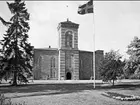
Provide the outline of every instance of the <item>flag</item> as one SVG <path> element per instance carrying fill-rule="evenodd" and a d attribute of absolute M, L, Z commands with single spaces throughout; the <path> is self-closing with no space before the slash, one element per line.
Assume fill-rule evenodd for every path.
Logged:
<path fill-rule="evenodd" d="M 93 13 L 93 0 L 88 1 L 86 4 L 84 4 L 78 7 L 78 14 L 83 15 L 89 13 Z"/>

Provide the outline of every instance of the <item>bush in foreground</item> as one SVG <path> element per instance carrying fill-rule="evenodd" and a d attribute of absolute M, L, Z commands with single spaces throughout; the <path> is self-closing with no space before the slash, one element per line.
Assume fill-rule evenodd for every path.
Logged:
<path fill-rule="evenodd" d="M 17 103 L 13 104 L 10 98 L 5 97 L 4 94 L 0 94 L 0 105 L 27 105 L 24 103 Z"/>
<path fill-rule="evenodd" d="M 140 100 L 140 96 L 128 95 L 121 94 L 113 92 L 106 92 L 101 94 L 103 95 L 117 100 L 126 101 L 133 101 Z"/>

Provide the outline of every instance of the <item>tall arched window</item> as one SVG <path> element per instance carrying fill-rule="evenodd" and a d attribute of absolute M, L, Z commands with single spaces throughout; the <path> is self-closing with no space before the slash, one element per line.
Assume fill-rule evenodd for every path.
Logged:
<path fill-rule="evenodd" d="M 38 65 L 41 71 L 42 63 L 42 58 L 44 57 L 40 56 L 39 55 L 38 64 Z"/>
<path fill-rule="evenodd" d="M 70 55 L 69 57 L 68 55 L 68 67 L 71 68 L 72 64 L 71 60 L 72 60 Z"/>
<path fill-rule="evenodd" d="M 66 67 L 69 68 L 73 68 L 74 60 L 74 59 L 73 55 L 69 54 L 69 56 L 67 53 L 66 60 Z"/>
<path fill-rule="evenodd" d="M 55 58 L 53 57 L 51 57 L 51 67 L 55 67 Z"/>
<path fill-rule="evenodd" d="M 73 35 L 72 37 L 72 31 L 67 31 L 65 35 L 65 46 L 68 47 L 72 47 L 73 42 L 72 44 Z"/>
<path fill-rule="evenodd" d="M 55 76 L 55 58 L 53 57 L 51 57 L 50 62 L 50 67 L 51 65 L 50 70 L 50 74 L 51 78 L 54 78 Z"/>

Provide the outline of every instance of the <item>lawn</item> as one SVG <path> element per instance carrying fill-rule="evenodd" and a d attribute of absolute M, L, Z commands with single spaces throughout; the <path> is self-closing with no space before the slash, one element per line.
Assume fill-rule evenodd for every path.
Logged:
<path fill-rule="evenodd" d="M 140 105 L 140 101 L 122 101 L 113 99 L 102 95 L 103 92 L 116 92 L 121 94 L 130 95 L 135 95 L 140 96 L 140 85 L 139 83 L 135 84 L 132 84 L 135 82 L 129 83 L 125 83 L 117 84 L 117 85 L 113 87 L 109 85 L 103 85 L 99 83 L 97 84 L 96 89 L 93 88 L 93 84 L 89 82 L 90 83 L 78 83 L 72 84 L 74 83 L 65 84 L 67 83 L 55 84 L 45 84 L 47 83 L 39 84 L 29 84 L 22 86 L 15 87 L 7 86 L 6 85 L 0 86 L 0 92 L 4 94 L 5 94 L 6 97 L 8 97 L 12 98 L 12 103 L 19 102 L 21 103 L 24 102 L 28 105 Z"/>

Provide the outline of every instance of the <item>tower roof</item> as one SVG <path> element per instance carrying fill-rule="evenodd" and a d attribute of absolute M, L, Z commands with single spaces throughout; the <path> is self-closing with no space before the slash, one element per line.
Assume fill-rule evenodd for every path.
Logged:
<path fill-rule="evenodd" d="M 59 30 L 60 27 L 67 28 L 73 28 L 78 29 L 79 28 L 79 24 L 77 24 L 73 22 L 69 21 L 69 19 L 66 20 L 68 21 L 61 22 L 59 23 L 58 28 Z"/>

